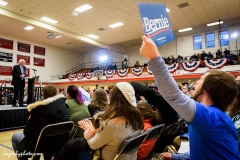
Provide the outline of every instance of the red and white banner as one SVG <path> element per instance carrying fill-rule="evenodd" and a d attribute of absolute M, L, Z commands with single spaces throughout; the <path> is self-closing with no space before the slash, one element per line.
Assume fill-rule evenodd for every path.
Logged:
<path fill-rule="evenodd" d="M 13 49 L 13 41 L 12 40 L 8 40 L 6 39 L 0 38 L 0 47 L 2 48 L 9 49 Z"/>
<path fill-rule="evenodd" d="M 12 74 L 12 67 L 10 66 L 0 66 L 0 75 L 11 76 Z"/>
<path fill-rule="evenodd" d="M 45 67 L 45 59 L 39 58 L 34 57 L 34 66 L 38 66 Z"/>
<path fill-rule="evenodd" d="M 34 46 L 34 54 L 43 55 L 45 55 L 45 48 L 44 47 Z"/>
<path fill-rule="evenodd" d="M 211 60 L 204 60 L 204 62 L 205 66 L 211 69 L 216 69 L 221 68 L 227 63 L 228 59 L 226 58 L 221 58 L 223 59 Z"/>
<path fill-rule="evenodd" d="M 30 53 L 30 44 L 26 44 L 24 43 L 18 42 L 18 51 L 29 53 Z"/>
<path fill-rule="evenodd" d="M 24 59 L 26 63 L 24 64 L 29 65 L 30 65 L 30 56 L 18 55 L 17 56 L 17 63 L 18 63 L 20 59 Z"/>

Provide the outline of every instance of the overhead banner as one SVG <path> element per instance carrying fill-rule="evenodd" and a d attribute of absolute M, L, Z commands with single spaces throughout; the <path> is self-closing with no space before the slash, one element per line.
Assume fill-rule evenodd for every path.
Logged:
<path fill-rule="evenodd" d="M 173 32 L 172 29 L 166 8 L 165 4 L 156 4 L 142 3 L 138 3 L 138 6 L 145 35 L 149 35 L 157 46 L 161 46 L 165 44 L 174 40 L 175 40 L 175 37 Z"/>
<path fill-rule="evenodd" d="M 8 40 L 6 39 L 0 38 L 0 47 L 2 48 L 9 49 L 13 49 L 13 41 L 12 40 Z"/>
<path fill-rule="evenodd" d="M 26 44 L 24 43 L 18 42 L 18 51 L 29 53 L 30 53 L 30 44 Z"/>
<path fill-rule="evenodd" d="M 24 64 L 29 65 L 30 65 L 30 56 L 17 55 L 17 63 L 18 63 L 20 59 L 24 59 L 26 63 Z"/>
<path fill-rule="evenodd" d="M 12 53 L 0 52 L 0 61 L 7 62 L 12 62 L 13 56 L 13 54 Z"/>
<path fill-rule="evenodd" d="M 43 55 L 45 55 L 45 48 L 44 47 L 34 46 L 34 54 Z"/>
<path fill-rule="evenodd" d="M 34 66 L 39 66 L 44 67 L 45 65 L 45 59 L 39 58 L 34 57 Z"/>
<path fill-rule="evenodd" d="M 12 67 L 10 66 L 1 66 L 0 64 L 0 75 L 11 76 L 12 74 Z"/>

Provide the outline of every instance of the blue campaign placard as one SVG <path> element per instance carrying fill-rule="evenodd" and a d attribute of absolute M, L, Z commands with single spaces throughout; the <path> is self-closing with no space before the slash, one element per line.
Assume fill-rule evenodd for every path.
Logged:
<path fill-rule="evenodd" d="M 145 34 L 150 35 L 150 36 L 156 45 L 156 46 L 160 46 L 165 44 L 171 41 L 175 40 L 175 38 L 168 15 L 165 4 L 156 4 L 142 3 L 138 3 L 138 6 L 144 31 Z"/>

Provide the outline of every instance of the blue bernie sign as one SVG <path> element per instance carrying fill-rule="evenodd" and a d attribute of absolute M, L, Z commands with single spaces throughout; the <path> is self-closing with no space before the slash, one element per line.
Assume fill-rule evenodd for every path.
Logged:
<path fill-rule="evenodd" d="M 138 6 L 144 31 L 145 34 L 150 36 L 156 45 L 156 46 L 160 46 L 165 44 L 169 42 L 174 40 L 175 38 L 170 22 L 166 8 L 165 4 L 156 4 L 142 3 L 138 3 Z"/>

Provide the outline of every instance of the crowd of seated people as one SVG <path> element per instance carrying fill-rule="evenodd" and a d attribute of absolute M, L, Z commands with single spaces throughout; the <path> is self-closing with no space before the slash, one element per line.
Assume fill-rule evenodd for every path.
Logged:
<path fill-rule="evenodd" d="M 1 101 L 0 105 L 3 105 L 12 104 L 13 94 L 13 88 L 1 88 L 0 93 L 0 103 Z"/>

